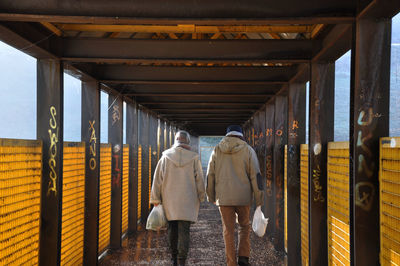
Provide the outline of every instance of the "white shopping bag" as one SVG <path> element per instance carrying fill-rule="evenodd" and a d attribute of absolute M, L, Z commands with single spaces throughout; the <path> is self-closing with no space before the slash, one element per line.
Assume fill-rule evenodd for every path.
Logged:
<path fill-rule="evenodd" d="M 161 204 L 155 206 L 150 213 L 147 219 L 146 228 L 148 230 L 155 230 L 153 231 L 163 230 L 167 228 L 167 220 L 165 216 L 163 208 Z"/>
<path fill-rule="evenodd" d="M 253 217 L 252 228 L 255 233 L 260 237 L 262 237 L 265 233 L 268 223 L 268 218 L 265 218 L 260 206 L 259 205 L 256 209 L 256 210 Z"/>

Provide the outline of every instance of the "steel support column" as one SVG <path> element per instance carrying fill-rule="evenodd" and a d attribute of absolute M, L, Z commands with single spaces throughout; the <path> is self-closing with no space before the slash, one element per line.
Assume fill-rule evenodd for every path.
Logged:
<path fill-rule="evenodd" d="M 275 214 L 274 221 L 275 225 L 274 232 L 274 245 L 277 250 L 284 251 L 284 147 L 287 143 L 287 96 L 276 96 L 275 101 L 275 124 L 273 156 L 274 180 L 274 193 L 273 193 L 275 200 Z"/>
<path fill-rule="evenodd" d="M 112 180 L 111 189 L 111 221 L 110 244 L 111 249 L 117 249 L 121 247 L 122 221 L 122 165 L 123 129 L 123 102 L 120 96 L 109 94 L 108 113 L 108 130 L 109 142 L 112 148 L 112 155 L 111 176 Z"/>
<path fill-rule="evenodd" d="M 264 213 L 270 220 L 269 224 L 267 228 L 267 235 L 272 236 L 274 235 L 275 219 L 275 209 L 274 186 L 274 158 L 274 148 L 273 150 L 275 131 L 275 108 L 274 103 L 267 103 L 265 110 L 266 115 L 265 126 L 265 142 L 266 146 L 265 153 L 266 184 L 265 191 L 265 207 Z"/>
<path fill-rule="evenodd" d="M 351 183 L 350 190 L 352 195 L 350 213 L 350 232 L 351 262 L 356 265 L 379 265 L 380 234 L 379 211 L 379 138 L 389 135 L 389 109 L 391 38 L 391 19 L 364 18 L 356 20 L 355 29 L 352 64 L 351 120 L 350 135 L 350 158 L 353 158 L 351 166 Z"/>
<path fill-rule="evenodd" d="M 59 265 L 60 261 L 61 245 L 62 188 L 63 158 L 63 68 L 62 64 L 59 60 L 47 59 L 37 59 L 37 138 L 43 141 L 43 160 L 41 194 L 40 244 L 39 257 L 39 265 Z"/>
<path fill-rule="evenodd" d="M 81 138 L 82 142 L 85 142 L 85 207 L 84 242 L 84 265 L 97 265 L 98 259 L 98 237 L 99 215 L 99 186 L 100 164 L 100 92 L 99 83 L 95 80 L 91 81 L 82 81 L 82 110 L 81 133 Z"/>
<path fill-rule="evenodd" d="M 311 70 L 310 104 L 309 135 L 309 213 L 310 265 L 328 265 L 327 250 L 327 155 L 327 146 L 328 142 L 333 141 L 334 134 L 334 90 L 335 68 L 334 63 L 312 63 Z"/>
<path fill-rule="evenodd" d="M 138 115 L 136 103 L 131 103 L 127 102 L 126 109 L 126 128 L 127 144 L 129 144 L 129 157 L 131 158 L 129 161 L 129 183 L 128 216 L 128 234 L 135 232 L 137 229 L 137 220 L 138 215 L 137 211 L 138 195 L 138 168 L 137 164 L 138 160 Z"/>
<path fill-rule="evenodd" d="M 143 109 L 139 109 L 138 115 L 138 119 L 139 127 L 138 125 L 139 133 L 139 145 L 141 145 L 142 152 L 141 161 L 142 165 L 141 166 L 141 182 L 142 180 L 141 187 L 141 224 L 146 224 L 147 219 L 149 212 L 149 166 L 149 116 L 148 112 Z"/>
<path fill-rule="evenodd" d="M 301 248 L 300 241 L 301 237 L 300 220 L 300 144 L 305 144 L 305 126 L 306 104 L 306 88 L 305 83 L 293 83 L 289 85 L 288 102 L 288 134 L 287 177 L 287 221 L 288 265 L 297 265 L 300 260 L 301 262 Z"/>

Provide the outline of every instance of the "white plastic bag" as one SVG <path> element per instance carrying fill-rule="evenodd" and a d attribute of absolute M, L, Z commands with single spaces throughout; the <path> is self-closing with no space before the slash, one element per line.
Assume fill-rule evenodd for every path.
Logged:
<path fill-rule="evenodd" d="M 262 237 L 265 233 L 268 223 L 269 218 L 265 218 L 260 206 L 259 205 L 256 209 L 256 210 L 253 217 L 252 228 L 255 233 L 260 237 Z"/>
<path fill-rule="evenodd" d="M 163 208 L 161 204 L 155 206 L 150 213 L 147 219 L 146 228 L 148 230 L 152 230 L 156 231 L 163 230 L 167 228 L 167 220 L 165 216 Z"/>

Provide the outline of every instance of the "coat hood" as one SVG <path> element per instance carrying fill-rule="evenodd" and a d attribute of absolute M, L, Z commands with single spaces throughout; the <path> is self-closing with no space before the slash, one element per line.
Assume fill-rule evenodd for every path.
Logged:
<path fill-rule="evenodd" d="M 241 150 L 247 146 L 247 143 L 244 141 L 238 138 L 234 137 L 224 137 L 218 145 L 219 149 L 224 153 L 226 153 L 230 154 L 239 152 Z"/>
<path fill-rule="evenodd" d="M 181 167 L 185 166 L 186 164 L 191 163 L 194 159 L 198 157 L 198 154 L 192 151 L 185 149 L 181 147 L 173 147 L 161 153 L 166 157 L 166 158 L 173 162 L 176 166 Z"/>

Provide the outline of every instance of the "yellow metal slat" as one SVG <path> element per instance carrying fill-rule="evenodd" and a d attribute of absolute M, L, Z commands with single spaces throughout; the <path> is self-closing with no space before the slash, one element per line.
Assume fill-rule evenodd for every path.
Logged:
<path fill-rule="evenodd" d="M 84 225 L 84 213 L 85 191 L 85 143 L 66 143 L 64 143 L 63 164 L 63 182 L 62 213 L 61 247 L 61 265 L 71 265 L 71 260 L 74 260 L 75 265 L 83 265 L 83 247 Z"/>
<path fill-rule="evenodd" d="M 98 250 L 100 254 L 108 248 L 110 241 L 110 228 L 111 206 L 111 144 L 101 144 L 100 151 L 100 185 L 99 202 L 99 233 Z"/>
<path fill-rule="evenodd" d="M 380 172 L 379 176 L 380 188 L 380 238 L 381 250 L 380 255 L 381 265 L 400 265 L 400 137 L 389 137 L 380 139 Z"/>
<path fill-rule="evenodd" d="M 128 213 L 129 183 L 129 145 L 124 145 L 123 148 L 123 167 L 122 196 L 122 232 L 125 233 L 128 229 Z"/>
<path fill-rule="evenodd" d="M 327 163 L 328 185 L 328 259 L 329 265 L 350 265 L 350 254 L 349 215 L 349 196 L 350 198 L 349 189 L 349 142 L 332 142 L 328 144 L 328 159 Z"/>
<path fill-rule="evenodd" d="M 300 176 L 301 182 L 300 186 L 301 194 L 300 204 L 301 214 L 301 250 L 302 266 L 309 266 L 309 242 L 308 237 L 309 239 L 308 220 L 309 215 L 308 212 L 308 184 L 309 180 L 308 173 L 308 145 L 302 144 L 300 148 L 301 159 L 300 162 L 300 169 L 301 173 Z"/>
<path fill-rule="evenodd" d="M 34 265 L 38 265 L 39 233 L 41 176 L 42 160 L 42 145 L 41 141 L 12 140 L 8 139 L 0 139 L 0 200 L 1 204 L 0 209 L 0 265 L 20 265 L 25 264 Z"/>

